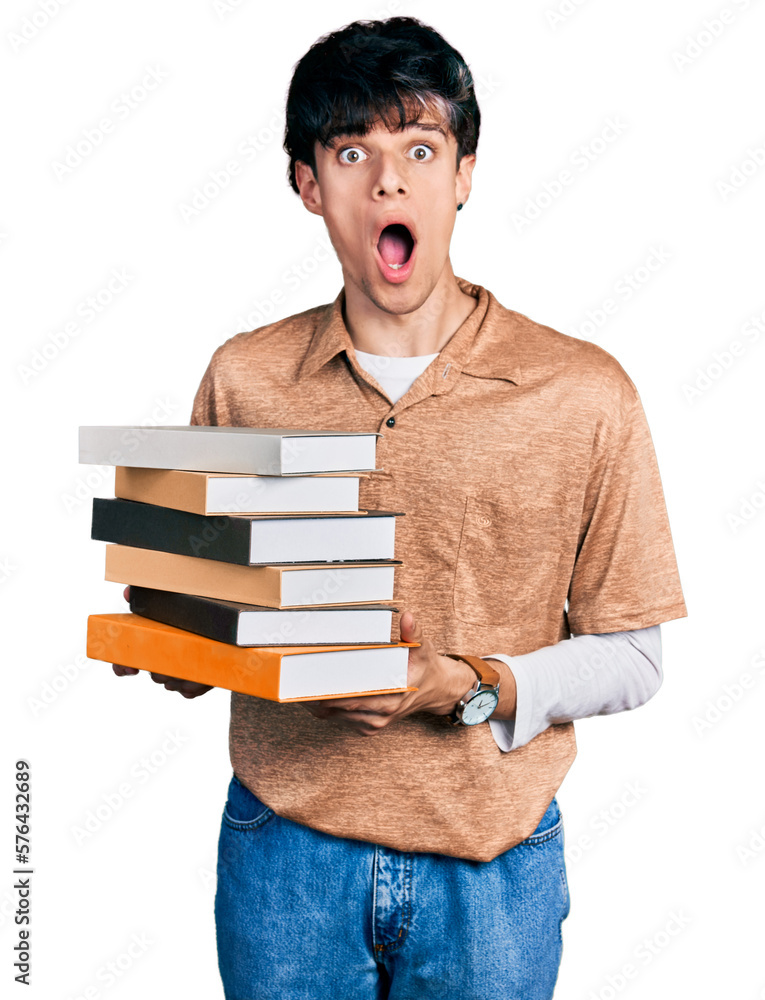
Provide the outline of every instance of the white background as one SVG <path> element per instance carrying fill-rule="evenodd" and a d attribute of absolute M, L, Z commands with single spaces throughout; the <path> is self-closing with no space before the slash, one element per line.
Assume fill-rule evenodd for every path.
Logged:
<path fill-rule="evenodd" d="M 334 299 L 342 280 L 320 219 L 306 212 L 286 182 L 281 137 L 283 105 L 293 65 L 320 35 L 358 18 L 409 13 L 436 27 L 466 58 L 476 78 L 483 119 L 472 196 L 456 222 L 452 259 L 456 274 L 488 287 L 503 304 L 567 333 L 594 340 L 621 361 L 640 391 L 658 455 L 689 618 L 663 626 L 665 686 L 637 712 L 578 722 L 579 756 L 558 794 L 565 821 L 572 901 L 556 998 L 716 996 L 765 998 L 760 900 L 765 886 L 765 803 L 762 796 L 762 568 L 765 491 L 762 412 L 763 342 L 751 320 L 764 321 L 765 124 L 762 119 L 764 4 L 653 0 L 562 2 L 539 0 L 511 4 L 414 2 L 294 4 L 165 0 L 70 0 L 64 5 L 13 1 L 2 9 L 2 207 L 0 211 L 4 421 L 2 587 L 4 674 L 0 873 L 0 984 L 12 983 L 12 775 L 17 756 L 31 760 L 33 779 L 33 984 L 25 997 L 222 997 L 216 962 L 213 915 L 215 849 L 227 781 L 228 693 L 218 690 L 191 702 L 152 684 L 146 675 L 117 680 L 105 663 L 84 660 L 86 615 L 125 609 L 119 585 L 103 583 L 103 545 L 89 540 L 90 498 L 112 495 L 111 473 L 76 464 L 79 424 L 186 423 L 197 386 L 214 347 L 235 333 Z M 113 271 L 128 275 L 110 302 L 88 321 L 85 300 L 107 287 Z M 106 116 L 113 126 L 79 163 L 64 158 Z M 160 79 L 136 106 L 126 115 L 120 94 L 140 86 L 149 69 Z M 567 168 L 573 180 L 553 199 L 543 188 Z M 205 185 L 213 197 L 192 218 L 184 208 Z M 233 160 L 240 169 L 221 190 L 209 185 Z M 618 292 L 630 274 L 645 279 L 630 298 Z M 614 141 L 596 141 L 610 120 L 619 126 Z M 596 312 L 610 296 L 619 306 L 610 316 Z M 580 168 L 583 144 L 595 158 Z"/>

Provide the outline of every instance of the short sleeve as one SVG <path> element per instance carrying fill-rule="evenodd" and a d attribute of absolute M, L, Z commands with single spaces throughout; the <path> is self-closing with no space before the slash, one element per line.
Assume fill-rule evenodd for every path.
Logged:
<path fill-rule="evenodd" d="M 213 356 L 206 370 L 196 393 L 192 409 L 190 424 L 201 426 L 216 426 L 218 422 L 217 418 L 215 394 L 215 370 L 220 348 Z"/>
<path fill-rule="evenodd" d="M 602 434 L 594 450 L 586 492 L 580 539 L 568 595 L 568 621 L 571 632 L 577 634 L 601 633 L 639 629 L 687 616 L 654 447 L 641 401 L 636 393 L 611 431 Z"/>

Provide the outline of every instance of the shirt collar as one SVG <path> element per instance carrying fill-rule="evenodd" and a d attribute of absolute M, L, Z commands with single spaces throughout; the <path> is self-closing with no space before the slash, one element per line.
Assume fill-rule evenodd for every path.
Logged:
<path fill-rule="evenodd" d="M 481 286 L 456 277 L 461 290 L 477 299 L 477 306 L 455 333 L 440 353 L 439 360 L 450 366 L 454 375 L 463 372 L 472 376 L 506 380 L 517 384 L 521 383 L 521 372 L 515 334 L 515 313 L 502 306 L 490 292 Z M 326 306 L 320 316 L 310 344 L 297 373 L 298 380 L 312 375 L 340 353 L 353 351 L 353 344 L 343 318 L 345 294 L 342 288 L 334 302 Z M 443 381 L 443 388 L 453 385 L 453 378 Z"/>

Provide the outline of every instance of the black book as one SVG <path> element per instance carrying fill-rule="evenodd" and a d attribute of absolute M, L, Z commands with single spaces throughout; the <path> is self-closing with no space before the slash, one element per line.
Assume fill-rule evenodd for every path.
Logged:
<path fill-rule="evenodd" d="M 284 610 L 140 587 L 130 586 L 130 610 L 135 614 L 221 642 L 243 646 L 288 645 L 326 645 L 377 644 L 390 642 L 393 606 L 376 604 Z"/>
<path fill-rule="evenodd" d="M 207 516 L 129 500 L 95 498 L 93 502 L 92 539 L 139 548 L 150 549 L 244 565 L 268 565 L 304 562 L 369 561 L 393 559 L 395 518 L 401 514 L 384 511 L 366 511 L 362 517 L 358 513 L 294 515 L 223 515 Z"/>

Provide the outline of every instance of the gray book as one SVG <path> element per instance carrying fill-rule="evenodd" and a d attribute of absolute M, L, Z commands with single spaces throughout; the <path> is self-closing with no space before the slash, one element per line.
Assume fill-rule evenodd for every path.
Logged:
<path fill-rule="evenodd" d="M 138 426 L 80 426 L 79 441 L 79 461 L 84 464 L 107 465 L 160 469 L 281 476 L 314 474 L 326 472 L 371 471 L 375 469 L 375 452 L 377 433 L 271 428 L 181 426 L 145 427 Z"/>

